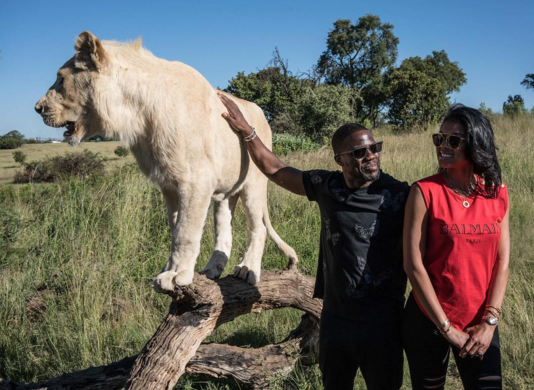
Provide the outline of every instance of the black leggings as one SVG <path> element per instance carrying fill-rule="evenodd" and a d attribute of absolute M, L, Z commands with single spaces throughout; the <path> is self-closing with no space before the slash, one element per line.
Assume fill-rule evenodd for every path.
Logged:
<path fill-rule="evenodd" d="M 359 323 L 333 316 L 323 310 L 321 317 L 319 345 L 319 354 L 320 366 L 325 390 L 353 390 L 356 372 L 360 368 L 368 390 L 397 390 L 402 386 L 403 372 L 403 357 L 400 330 L 400 321 L 396 324 L 389 324 Z"/>
<path fill-rule="evenodd" d="M 440 335 L 432 321 L 428 319 L 420 309 L 412 295 L 410 295 L 405 310 L 402 327 L 403 345 L 408 361 L 413 389 L 440 389 L 444 388 L 450 352 L 452 350 L 464 388 L 468 390 L 477 389 L 502 389 L 501 360 L 498 329 L 495 330 L 493 339 L 482 360 L 468 357 L 464 358 L 459 357 L 459 349 L 451 345 L 445 338 Z"/>

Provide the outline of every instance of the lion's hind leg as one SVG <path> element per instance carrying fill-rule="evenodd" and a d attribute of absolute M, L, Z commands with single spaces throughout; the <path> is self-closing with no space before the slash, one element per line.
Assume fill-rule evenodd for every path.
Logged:
<path fill-rule="evenodd" d="M 209 262 L 206 266 L 200 273 L 205 275 L 211 279 L 216 279 L 220 277 L 229 259 L 232 246 L 232 221 L 236 205 L 240 195 L 234 195 L 226 199 L 214 202 L 214 219 L 215 241 L 215 247 Z"/>
<path fill-rule="evenodd" d="M 261 269 L 261 262 L 267 234 L 266 228 L 263 222 L 263 203 L 267 194 L 266 179 L 264 183 L 247 184 L 241 193 L 241 197 L 244 207 L 247 219 L 248 231 L 248 240 L 245 252 L 239 264 L 235 267 L 234 276 L 238 277 L 245 280 L 250 284 L 254 285 L 260 281 Z"/>

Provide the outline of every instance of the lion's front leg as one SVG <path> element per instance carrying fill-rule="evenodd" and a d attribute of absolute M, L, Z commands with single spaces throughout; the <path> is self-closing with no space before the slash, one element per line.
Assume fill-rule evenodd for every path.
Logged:
<path fill-rule="evenodd" d="M 227 263 L 230 256 L 232 245 L 232 220 L 239 195 L 233 195 L 226 199 L 214 202 L 214 219 L 215 241 L 215 247 L 209 262 L 206 266 L 200 273 L 205 275 L 211 279 L 216 279 L 220 277 Z"/>
<path fill-rule="evenodd" d="M 182 188 L 178 202 L 173 206 L 169 207 L 168 196 L 164 193 L 170 218 L 171 214 L 176 221 L 173 227 L 172 234 L 171 254 L 165 266 L 162 271 L 155 279 L 153 283 L 153 288 L 157 292 L 173 291 L 175 286 L 185 286 L 191 284 L 193 280 L 196 260 L 200 252 L 200 244 L 202 232 L 211 198 L 211 192 L 197 188 L 190 188 L 186 189 Z M 174 206 L 178 206 L 178 210 L 174 211 Z M 172 219 L 169 224 L 172 225 Z"/>

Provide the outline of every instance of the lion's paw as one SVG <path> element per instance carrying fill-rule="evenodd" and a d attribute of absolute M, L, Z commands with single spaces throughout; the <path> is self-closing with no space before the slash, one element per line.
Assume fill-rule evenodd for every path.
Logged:
<path fill-rule="evenodd" d="M 174 277 L 174 281 L 175 285 L 180 286 L 187 286 L 191 284 L 192 284 L 194 276 L 194 271 L 181 271 L 177 273 L 178 274 Z"/>
<path fill-rule="evenodd" d="M 250 269 L 246 266 L 239 266 L 239 265 L 235 267 L 234 272 L 234 277 L 236 277 L 244 280 L 249 284 L 254 285 L 260 282 L 260 272 L 256 272 Z"/>
<path fill-rule="evenodd" d="M 216 266 L 212 267 L 208 264 L 203 270 L 198 273 L 205 275 L 210 279 L 218 279 L 221 275 L 225 267 L 221 264 L 216 264 Z"/>
<path fill-rule="evenodd" d="M 161 293 L 170 292 L 174 291 L 175 284 L 174 279 L 178 274 L 172 271 L 165 271 L 156 276 L 157 277 L 153 280 L 152 287 L 156 293 Z"/>
<path fill-rule="evenodd" d="M 185 286 L 189 285 L 193 282 L 194 274 L 193 272 L 183 271 L 179 272 L 169 271 L 165 271 L 156 276 L 152 284 L 153 289 L 158 293 L 173 292 L 176 286 Z"/>

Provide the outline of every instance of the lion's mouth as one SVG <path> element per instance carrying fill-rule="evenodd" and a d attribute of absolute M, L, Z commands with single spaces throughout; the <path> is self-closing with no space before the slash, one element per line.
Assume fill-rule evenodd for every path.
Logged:
<path fill-rule="evenodd" d="M 67 122 L 65 126 L 66 130 L 63 134 L 64 137 L 70 137 L 75 133 L 76 129 L 76 122 Z"/>

